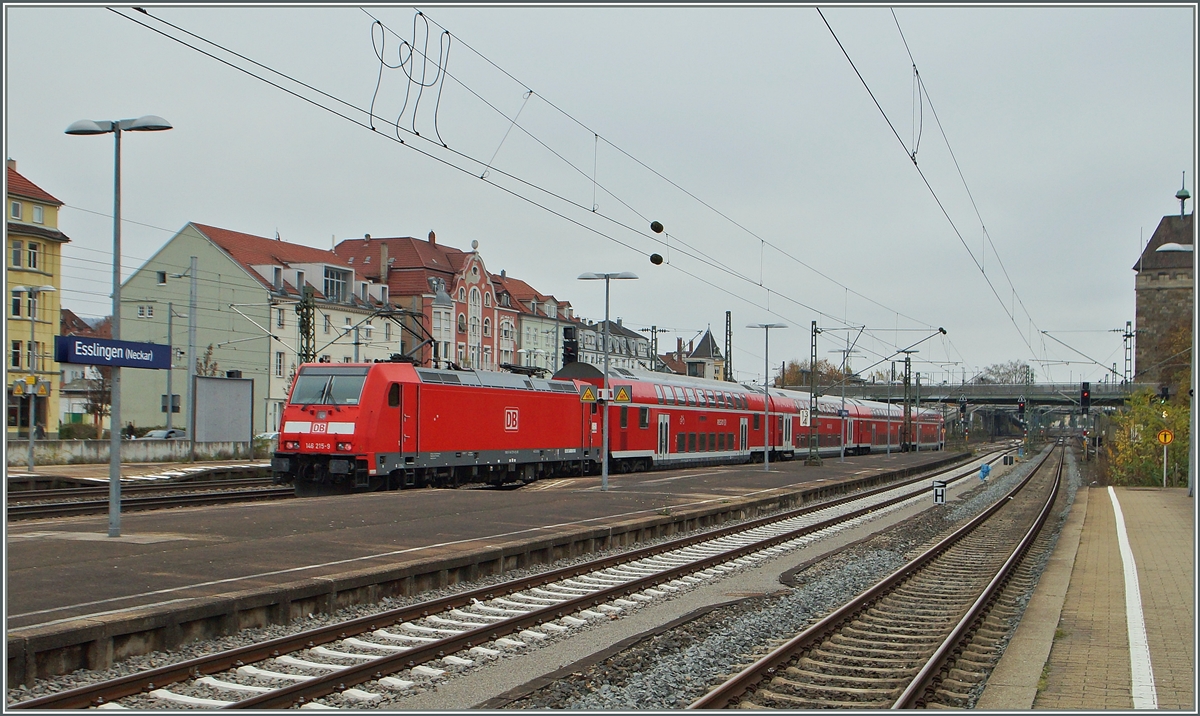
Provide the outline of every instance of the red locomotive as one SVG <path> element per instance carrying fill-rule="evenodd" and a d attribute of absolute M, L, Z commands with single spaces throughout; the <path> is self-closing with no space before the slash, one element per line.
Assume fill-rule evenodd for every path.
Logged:
<path fill-rule="evenodd" d="M 604 383 L 601 372 L 588 364 L 570 364 L 552 380 L 511 373 L 428 369 L 399 361 L 370 364 L 305 364 L 299 370 L 281 420 L 279 446 L 272 463 L 276 483 L 294 483 L 298 495 L 479 483 L 500 484 L 600 471 L 602 407 L 581 401 L 581 390 Z M 773 388 L 764 425 L 764 393 L 739 384 L 676 375 L 611 369 L 609 383 L 616 396 L 630 401 L 610 404 L 609 462 L 615 472 L 693 465 L 762 461 L 764 441 L 770 445 L 772 459 L 788 459 L 809 448 L 809 393 Z M 845 435 L 846 451 L 853 454 L 901 448 L 902 409 L 882 403 L 846 400 L 845 415 L 839 415 L 842 401 L 824 397 L 819 400 L 818 445 L 821 455 L 838 455 Z M 942 448 L 942 415 L 924 411 L 913 418 L 920 449 Z"/>

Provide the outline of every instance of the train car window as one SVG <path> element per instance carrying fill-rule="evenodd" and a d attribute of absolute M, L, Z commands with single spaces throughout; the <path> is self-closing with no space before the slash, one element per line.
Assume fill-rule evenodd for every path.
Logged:
<path fill-rule="evenodd" d="M 704 390 L 696 389 L 695 392 L 697 396 L 697 405 L 704 408 L 707 404 Z"/>
<path fill-rule="evenodd" d="M 597 413 L 598 412 L 598 408 L 596 403 L 592 403 L 591 406 L 591 412 L 593 415 Z"/>
<path fill-rule="evenodd" d="M 650 410 L 646 407 L 639 408 L 639 427 L 644 429 L 649 427 L 650 419 Z"/>
<path fill-rule="evenodd" d="M 688 433 L 688 452 L 695 452 L 697 443 L 696 438 L 696 433 Z"/>
<path fill-rule="evenodd" d="M 657 398 L 658 404 L 664 404 L 664 397 L 660 386 L 655 383 L 654 387 Z"/>
<path fill-rule="evenodd" d="M 734 450 L 736 445 L 733 433 L 728 433 L 727 438 L 727 445 L 729 450 Z"/>
<path fill-rule="evenodd" d="M 388 398 L 388 407 L 398 407 L 400 404 L 400 385 L 397 383 L 392 383 L 389 389 Z"/>
<path fill-rule="evenodd" d="M 755 413 L 753 420 L 753 430 L 759 430 L 761 427 L 760 423 L 761 415 Z"/>
<path fill-rule="evenodd" d="M 717 404 L 714 392 L 711 390 L 707 390 L 706 392 L 708 400 L 708 405 L 711 407 L 715 407 Z"/>
<path fill-rule="evenodd" d="M 671 386 L 663 386 L 663 391 L 665 399 L 665 403 L 669 405 L 675 405 L 675 399 L 674 392 Z"/>
<path fill-rule="evenodd" d="M 707 433 L 699 433 L 699 452 L 707 451 Z"/>
<path fill-rule="evenodd" d="M 677 452 L 685 452 L 686 448 L 686 433 L 677 433 Z"/>
<path fill-rule="evenodd" d="M 717 449 L 716 440 L 716 433 L 709 433 L 708 436 L 709 436 L 708 443 L 710 451 L 714 451 Z"/>
<path fill-rule="evenodd" d="M 695 392 L 690 388 L 686 388 L 684 389 L 687 401 L 687 405 L 691 406 L 695 406 L 697 403 Z"/>
<path fill-rule="evenodd" d="M 725 451 L 726 441 L 726 433 L 718 433 L 718 451 Z"/>
<path fill-rule="evenodd" d="M 620 414 L 619 421 L 620 428 L 624 429 L 628 427 L 628 406 L 621 406 L 620 410 Z"/>

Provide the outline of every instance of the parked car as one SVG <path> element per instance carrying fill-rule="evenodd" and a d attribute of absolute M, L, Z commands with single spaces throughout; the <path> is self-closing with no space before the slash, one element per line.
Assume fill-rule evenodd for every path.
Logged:
<path fill-rule="evenodd" d="M 145 435 L 137 439 L 144 440 L 186 439 L 187 439 L 186 431 L 181 429 L 160 429 L 150 431 Z"/>
<path fill-rule="evenodd" d="M 277 441 L 279 436 L 279 432 L 267 432 L 261 433 L 255 436 L 255 440 Z"/>

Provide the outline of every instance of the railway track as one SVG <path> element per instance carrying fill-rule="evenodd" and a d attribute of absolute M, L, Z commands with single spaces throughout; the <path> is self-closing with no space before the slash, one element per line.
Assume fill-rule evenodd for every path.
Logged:
<path fill-rule="evenodd" d="M 602 620 L 748 567 L 910 502 L 928 498 L 927 482 L 932 476 L 949 481 L 974 478 L 976 462 L 777 515 L 534 576 L 381 613 L 12 705 L 14 709 L 85 708 L 89 706 L 121 707 L 123 699 L 135 708 L 199 707 L 264 709 L 314 705 L 314 700 L 327 697 L 343 705 L 365 707 L 406 691 L 413 685 L 532 644 L 569 635 L 592 620 Z M 986 457 L 998 462 L 1000 452 Z"/>
<path fill-rule="evenodd" d="M 273 484 L 272 477 L 264 477 L 182 482 L 164 482 L 152 484 L 129 485 L 122 481 L 121 491 L 123 495 L 129 494 L 169 493 L 193 490 L 207 490 L 227 488 L 239 488 L 265 486 Z M 56 501 L 107 497 L 109 490 L 108 485 L 103 486 L 11 491 L 7 493 L 7 499 L 10 504 L 40 501 Z"/>
<path fill-rule="evenodd" d="M 689 708 L 811 709 L 826 708 L 872 709 L 941 707 L 962 708 L 969 703 L 973 688 L 984 679 L 997 654 L 995 643 L 1006 632 L 1006 618 L 1015 613 L 1012 592 L 1027 588 L 1031 579 L 1021 562 L 1037 538 L 1058 496 L 1063 468 L 1062 447 L 1056 463 L 1049 452 L 1025 480 L 989 509 L 892 574 L 697 700 Z M 1018 589 L 1004 592 L 1011 581 Z"/>
<path fill-rule="evenodd" d="M 268 481 L 222 481 L 217 484 L 221 487 L 215 491 L 188 492 L 181 494 L 159 494 L 143 497 L 121 497 L 121 508 L 123 512 L 180 507 L 295 498 L 294 489 L 271 487 Z M 8 504 L 6 510 L 8 520 L 14 520 L 105 514 L 109 509 L 108 499 L 75 499 L 66 501 L 29 502 L 18 504 Z M 255 489 L 222 489 L 231 486 L 235 482 L 249 482 L 262 486 Z M 149 491 L 163 493 L 163 485 L 150 487 Z M 197 484 L 180 489 L 196 490 L 204 488 Z M 124 494 L 132 488 L 122 488 Z M 74 492 L 69 490 L 60 492 Z"/>

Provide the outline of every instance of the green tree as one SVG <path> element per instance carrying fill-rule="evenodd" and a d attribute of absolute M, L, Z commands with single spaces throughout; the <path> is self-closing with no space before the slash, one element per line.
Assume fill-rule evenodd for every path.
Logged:
<path fill-rule="evenodd" d="M 1185 386 L 1182 399 L 1176 398 L 1163 403 L 1152 390 L 1140 391 L 1130 396 L 1124 409 L 1112 417 L 1113 429 L 1106 447 L 1111 483 L 1121 485 L 1162 485 L 1163 449 L 1158 440 L 1160 430 L 1169 429 L 1174 433 L 1174 439 L 1168 447 L 1167 467 L 1169 476 L 1186 476 L 1189 446 L 1190 407 L 1187 401 Z"/>

